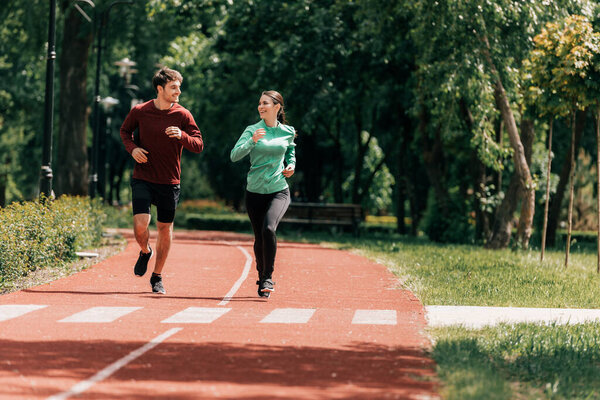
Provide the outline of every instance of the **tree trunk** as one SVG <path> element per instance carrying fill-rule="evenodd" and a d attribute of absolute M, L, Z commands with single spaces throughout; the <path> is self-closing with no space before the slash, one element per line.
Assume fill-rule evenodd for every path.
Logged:
<path fill-rule="evenodd" d="M 570 149 L 567 153 L 565 160 L 560 172 L 558 185 L 557 186 L 556 192 L 550 200 L 550 209 L 548 219 L 548 226 L 547 231 L 546 246 L 555 246 L 556 234 L 560 217 L 563 199 L 569 179 L 571 164 L 571 156 L 572 150 Z M 575 155 L 579 146 L 585 125 L 587 110 L 577 112 L 575 132 L 575 151 L 573 152 Z M 570 146 L 574 146 L 572 142 Z"/>
<path fill-rule="evenodd" d="M 331 155 L 331 164 L 334 165 L 332 188 L 333 190 L 334 202 L 339 203 L 343 203 L 344 197 L 342 187 L 343 184 L 344 160 L 341 150 L 342 146 L 340 138 L 341 132 L 341 118 L 338 117 L 328 121 L 323 118 L 319 118 L 320 124 L 334 143 Z"/>
<path fill-rule="evenodd" d="M 519 192 L 519 187 L 520 183 L 517 174 L 513 173 L 503 200 L 496 211 L 496 213 L 492 230 L 492 235 L 485 247 L 495 249 L 507 247 L 509 245 L 512 233 L 511 231 L 513 226 L 513 217 L 517 207 Z"/>
<path fill-rule="evenodd" d="M 485 166 L 480 160 L 476 151 L 473 151 L 472 159 L 473 171 L 473 178 L 474 194 L 473 206 L 475 214 L 475 236 L 476 240 L 488 237 L 489 231 L 489 223 L 486 212 L 481 208 L 481 200 L 485 195 L 484 187 L 486 182 L 486 170 Z M 474 119 L 464 98 L 461 98 L 459 103 L 461 115 L 469 134 L 472 135 L 473 131 Z"/>
<path fill-rule="evenodd" d="M 395 212 L 397 220 L 396 229 L 397 233 L 405 235 L 407 232 L 405 221 L 406 214 L 405 213 L 406 189 L 406 185 L 405 180 L 403 176 L 397 176 L 396 179 L 396 212 Z"/>
<path fill-rule="evenodd" d="M 370 142 L 373 136 L 369 133 L 367 140 L 363 142 L 362 136 L 363 126 L 359 109 L 355 114 L 356 143 L 357 145 L 357 155 L 354 167 L 354 179 L 352 191 L 352 202 L 355 204 L 360 204 L 362 196 L 360 192 L 364 159 L 368 150 Z"/>
<path fill-rule="evenodd" d="M 535 191 L 533 187 L 533 182 L 531 182 L 531 187 L 524 192 L 519 193 L 522 195 L 521 210 L 517 231 L 518 245 L 525 250 L 528 246 L 532 231 L 533 220 L 535 208 Z M 531 164 L 531 160 L 533 145 L 535 134 L 533 121 L 529 119 L 522 120 L 521 137 L 523 144 L 527 166 Z"/>
<path fill-rule="evenodd" d="M 56 194 L 87 195 L 88 191 L 88 169 L 87 136 L 88 102 L 86 88 L 88 59 L 90 46 L 93 38 L 87 22 L 72 8 L 68 8 L 69 2 L 63 0 L 62 7 L 67 13 L 65 20 L 61 52 L 59 56 L 60 73 L 59 122 L 59 128 L 56 164 Z"/>
<path fill-rule="evenodd" d="M 565 253 L 565 267 L 568 267 L 569 258 L 570 250 L 570 246 L 572 227 L 572 213 L 573 207 L 574 185 L 575 176 L 576 160 L 575 152 L 576 120 L 576 111 L 577 110 L 573 109 L 571 123 L 572 127 L 571 132 L 571 144 L 570 148 L 571 152 L 570 156 L 571 160 L 569 179 L 570 184 L 569 193 L 568 220 L 567 218 L 567 233 Z"/>
<path fill-rule="evenodd" d="M 430 139 L 428 132 L 429 118 L 426 110 L 422 106 L 419 118 L 419 130 L 422 141 L 423 153 L 423 159 L 426 172 L 430 182 L 433 187 L 437 203 L 444 217 L 448 215 L 448 193 L 446 189 L 445 179 L 443 146 L 439 127 L 435 128 L 434 138 Z"/>
<path fill-rule="evenodd" d="M 550 186 L 551 167 L 552 155 L 552 147 L 553 127 L 553 123 L 554 119 L 552 117 L 550 120 L 550 125 L 548 141 L 548 150 L 547 167 L 546 188 L 546 192 L 544 214 L 543 228 L 542 232 L 541 247 L 541 261 L 543 261 L 545 252 L 548 217 L 549 204 Z"/>
<path fill-rule="evenodd" d="M 397 232 L 401 234 L 406 234 L 407 232 L 405 222 L 405 202 L 407 198 L 408 187 L 406 171 L 407 160 L 408 138 L 407 130 L 403 129 L 402 139 L 399 146 L 398 157 L 396 158 L 397 164 L 397 173 L 395 177 L 396 183 L 395 187 L 397 195 L 396 201 Z"/>
<path fill-rule="evenodd" d="M 506 128 L 510 144 L 513 150 L 513 158 L 515 169 L 515 174 L 519 184 L 519 190 L 523 201 L 528 203 L 527 208 L 527 214 L 523 219 L 523 228 L 524 232 L 530 231 L 533 223 L 533 213 L 535 202 L 535 193 L 531 176 L 525 153 L 525 150 L 519 134 L 515 119 L 499 74 L 490 53 L 490 46 L 488 37 L 484 36 L 480 38 L 484 45 L 482 51 L 495 80 L 494 85 L 494 95 L 496 103 L 499 109 Z M 512 214 L 497 213 L 494 227 L 495 227 L 487 247 L 492 248 L 506 247 L 510 239 L 510 229 L 506 229 L 512 226 Z M 521 246 L 527 247 L 528 243 L 520 242 Z M 507 210 L 513 207 L 506 205 L 503 209 Z M 503 199 L 503 203 L 508 201 L 508 195 Z M 508 241 L 505 237 L 508 232 Z M 497 219 L 502 217 L 502 221 Z M 499 207 L 503 208 L 503 204 Z"/>
<path fill-rule="evenodd" d="M 512 184 L 513 178 L 517 179 L 519 185 L 518 190 L 521 194 L 522 200 L 528 203 L 527 208 L 528 213 L 524 218 L 522 224 L 522 228 L 524 232 L 531 231 L 533 220 L 533 213 L 535 198 L 535 194 L 532 179 L 527 161 L 523 144 L 519 135 L 514 115 L 510 107 L 506 93 L 494 66 L 494 74 L 496 78 L 494 94 L 495 98 L 505 124 L 509 139 L 510 144 L 513 150 L 513 158 L 515 169 L 514 175 L 511 179 Z M 516 209 L 516 204 L 503 204 L 509 201 L 517 201 L 506 195 L 500 206 L 502 212 L 498 212 L 495 219 L 493 232 L 490 240 L 486 247 L 491 248 L 502 248 L 508 246 L 510 240 L 513 214 Z M 527 247 L 528 243 L 520 242 L 520 246 Z M 507 213 L 506 210 L 512 210 L 512 213 Z"/>

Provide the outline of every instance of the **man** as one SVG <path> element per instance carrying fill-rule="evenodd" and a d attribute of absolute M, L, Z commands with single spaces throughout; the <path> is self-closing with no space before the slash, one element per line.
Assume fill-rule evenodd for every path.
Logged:
<path fill-rule="evenodd" d="M 142 277 L 146 272 L 149 260 L 156 254 L 155 266 L 150 281 L 153 293 L 166 294 L 161 275 L 171 244 L 174 218 L 180 192 L 181 153 L 183 148 L 199 154 L 204 148 L 202 136 L 190 112 L 178 104 L 183 79 L 181 73 L 168 68 L 162 68 L 153 76 L 152 83 L 157 93 L 156 98 L 132 108 L 122 125 L 120 133 L 124 146 L 136 162 L 131 180 L 134 235 L 141 249 L 134 270 L 135 275 Z M 149 241 L 150 208 L 152 203 L 156 206 L 158 235 L 155 250 L 151 248 Z M 134 142 L 134 132 L 138 128 L 139 138 Z"/>

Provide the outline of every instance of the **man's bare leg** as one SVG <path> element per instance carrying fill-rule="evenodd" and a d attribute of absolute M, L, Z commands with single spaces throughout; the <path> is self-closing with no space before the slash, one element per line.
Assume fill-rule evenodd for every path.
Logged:
<path fill-rule="evenodd" d="M 172 239 L 173 223 L 169 223 L 157 222 L 157 227 L 158 235 L 156 247 L 156 260 L 154 270 L 154 274 L 161 274 L 163 268 L 167 258 L 169 252 Z"/>
<path fill-rule="evenodd" d="M 151 216 L 150 214 L 135 214 L 134 217 L 134 234 L 135 238 L 139 245 L 143 253 L 149 253 L 150 251 L 149 239 L 150 235 L 148 227 L 149 227 Z"/>

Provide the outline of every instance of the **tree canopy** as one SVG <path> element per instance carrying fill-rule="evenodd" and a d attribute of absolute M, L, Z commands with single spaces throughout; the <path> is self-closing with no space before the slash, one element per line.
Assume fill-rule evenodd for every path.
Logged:
<path fill-rule="evenodd" d="M 206 150 L 199 158 L 184 154 L 182 197 L 218 197 L 237 208 L 241 208 L 247 164 L 229 162 L 229 151 L 245 127 L 257 121 L 256 105 L 262 90 L 275 89 L 284 95 L 289 122 L 297 129 L 297 172 L 290 182 L 295 201 L 359 202 L 372 214 L 398 216 L 398 231 L 415 234 L 422 229 L 433 240 L 485 243 L 494 247 L 507 247 L 512 241 L 526 248 L 540 222 L 536 205 L 543 200 L 546 184 L 538 185 L 538 177 L 545 172 L 544 149 L 549 118 L 555 119 L 554 149 L 558 162 L 553 164 L 550 195 L 558 204 L 564 202 L 560 193 L 570 142 L 570 113 L 574 106 L 580 110 L 582 140 L 586 140 L 585 110 L 597 106 L 598 75 L 597 4 L 581 0 L 497 0 L 394 0 L 324 1 L 302 0 L 276 3 L 258 0 L 147 0 L 115 5 L 105 21 L 88 22 L 74 7 L 75 2 L 63 0 L 58 10 L 57 51 L 58 105 L 55 118 L 57 129 L 54 172 L 61 193 L 86 194 L 92 131 L 91 121 L 98 27 L 101 22 L 104 29 L 99 96 L 118 98 L 118 106 L 102 111 L 102 152 L 105 193 L 114 202 L 127 202 L 126 184 L 132 164 L 119 143 L 118 127 L 134 101 L 155 97 L 150 78 L 160 64 L 179 70 L 184 76 L 181 103 L 193 113 L 206 141 Z M 0 30 L 0 108 L 0 199 L 4 203 L 36 196 L 41 148 L 41 117 L 48 5 L 40 1 L 11 0 L 0 12 L 4 22 Z M 136 73 L 124 77 L 114 63 L 124 57 L 136 61 Z M 83 7 L 90 15 L 101 15 L 113 2 L 96 0 L 94 10 Z M 511 237 L 514 220 L 518 227 L 516 241 Z"/>

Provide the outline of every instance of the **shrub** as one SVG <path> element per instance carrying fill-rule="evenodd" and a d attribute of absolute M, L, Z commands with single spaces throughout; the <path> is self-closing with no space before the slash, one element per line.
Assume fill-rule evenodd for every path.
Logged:
<path fill-rule="evenodd" d="M 102 225 L 105 218 L 99 202 L 92 202 L 86 198 L 64 196 L 52 202 L 34 202 L 14 203 L 0 210 L 0 235 L 3 239 L 0 243 L 0 286 L 33 270 L 61 264 L 75 256 L 76 251 L 99 243 L 102 231 Z"/>

